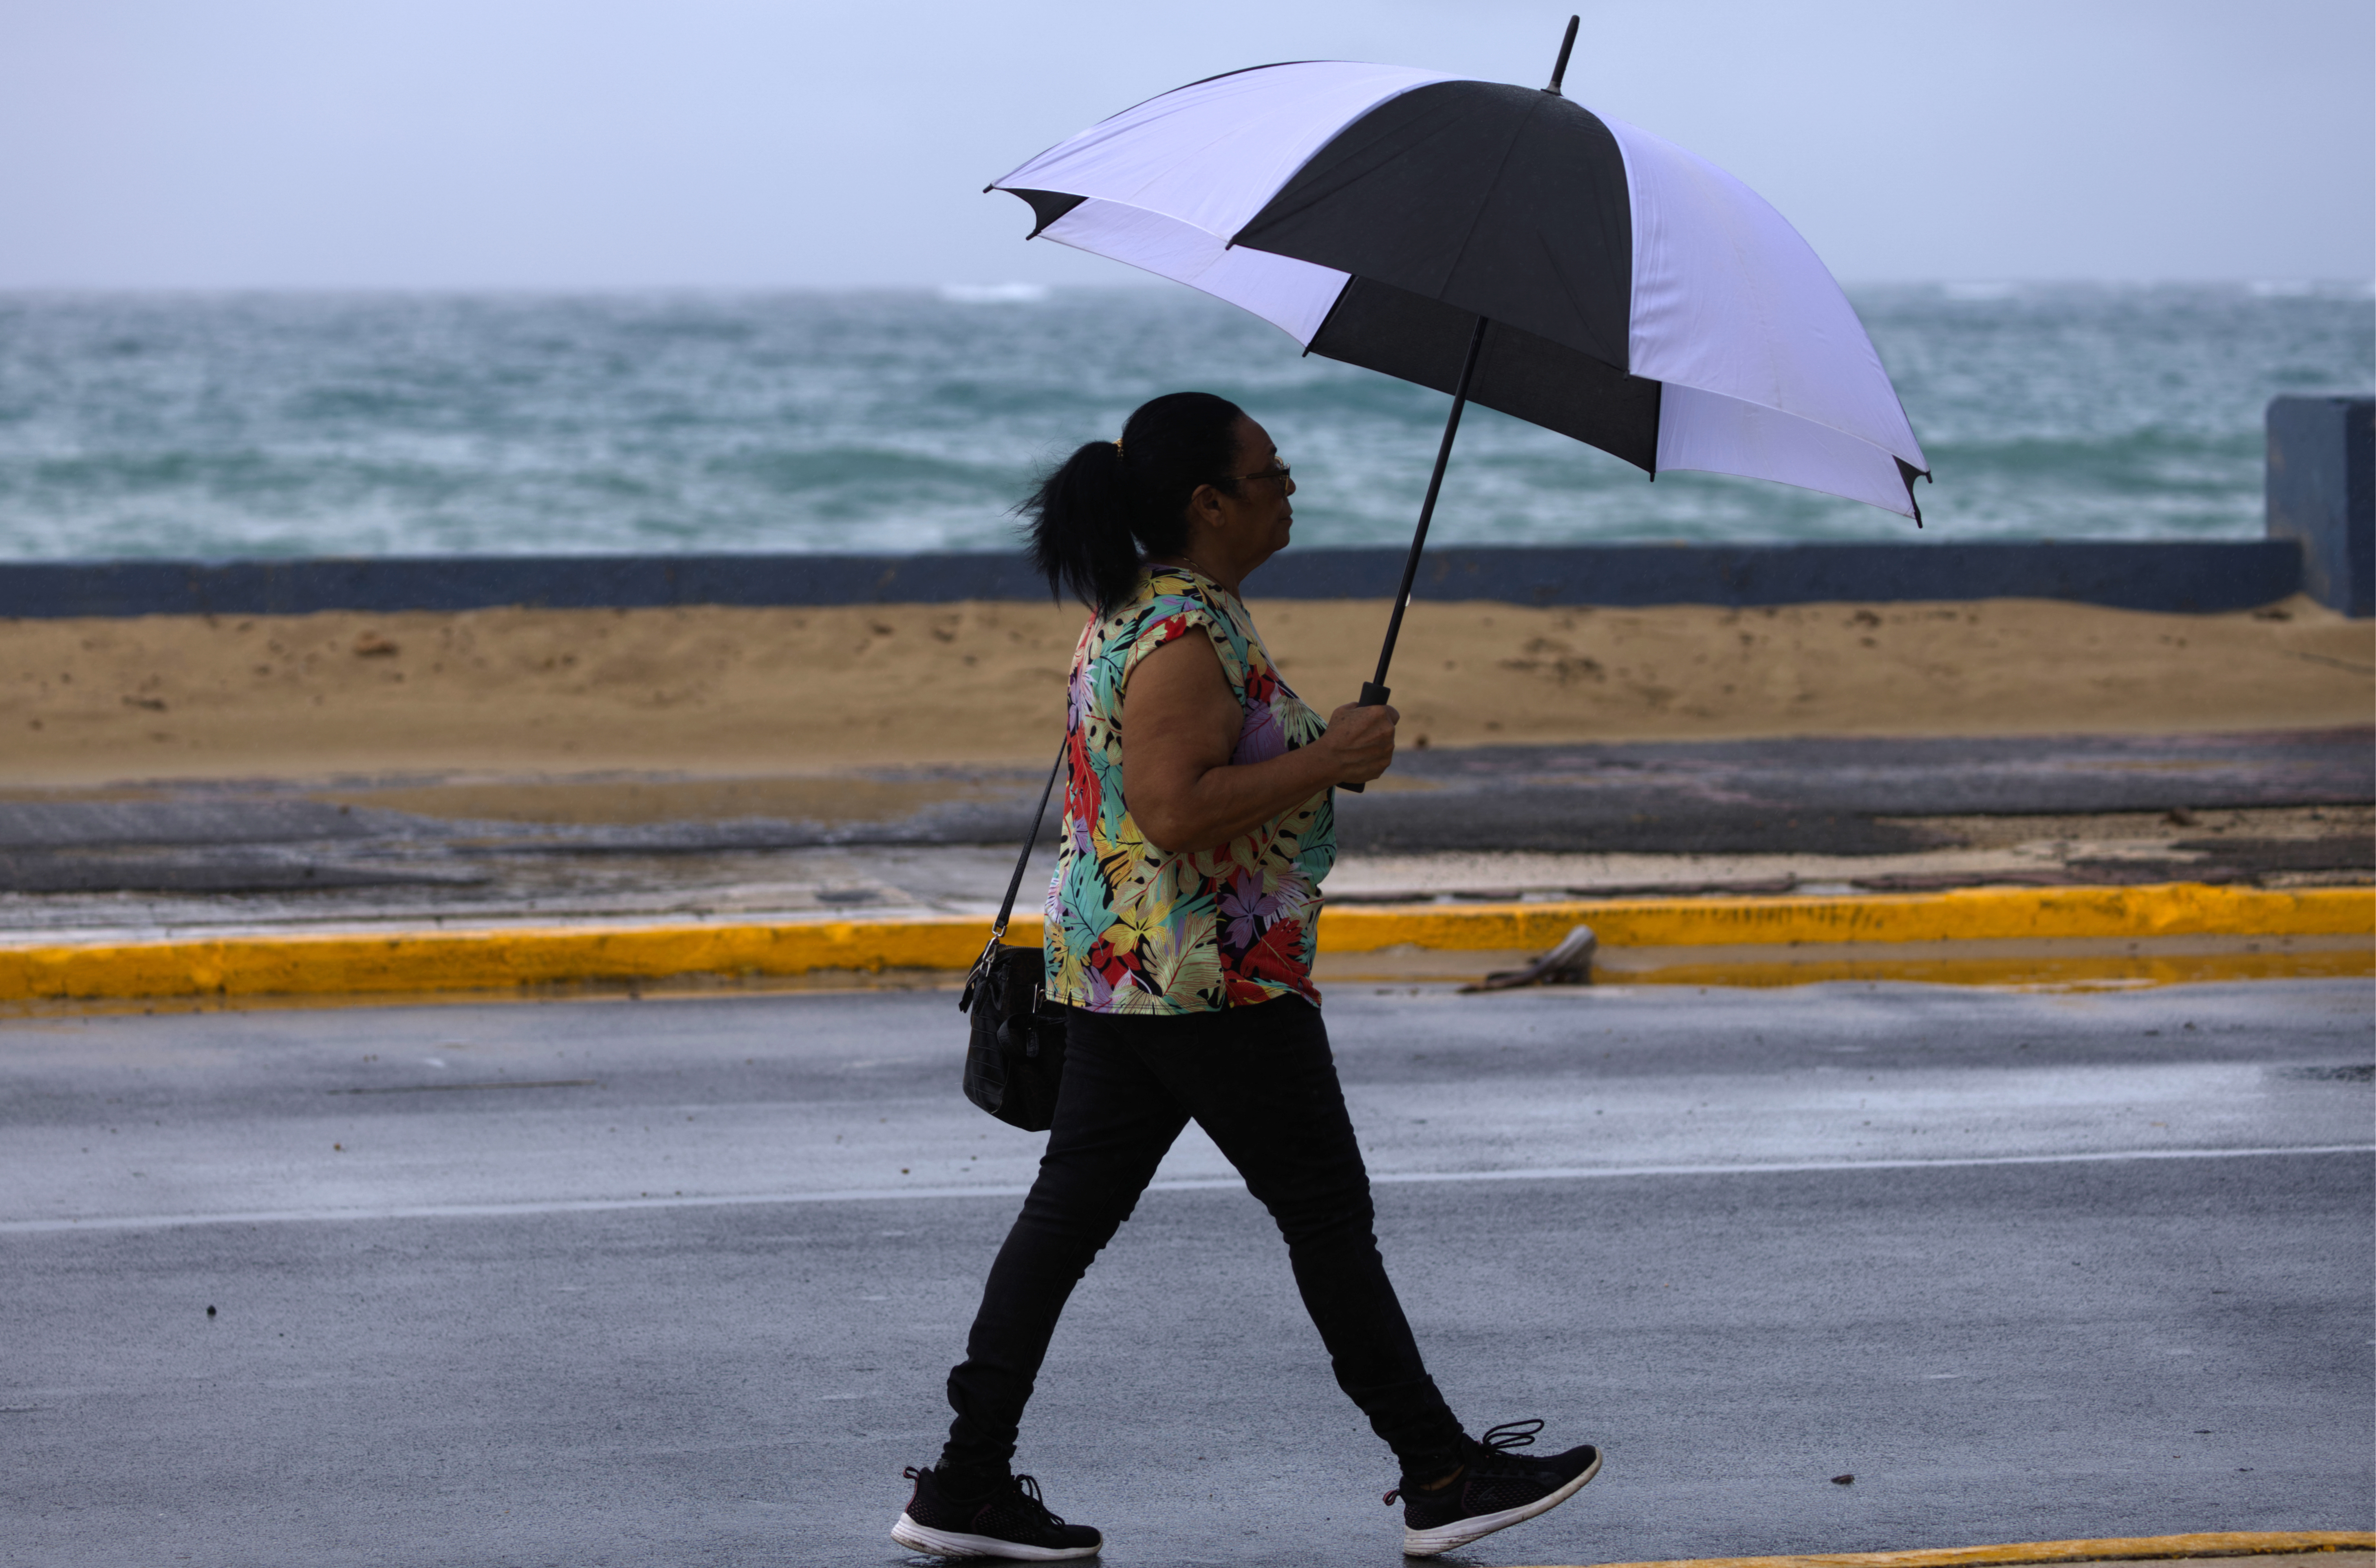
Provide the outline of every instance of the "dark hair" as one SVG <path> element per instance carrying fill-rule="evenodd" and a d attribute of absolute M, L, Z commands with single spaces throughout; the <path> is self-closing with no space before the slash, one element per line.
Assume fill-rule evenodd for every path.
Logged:
<path fill-rule="evenodd" d="M 1181 392 L 1157 398 L 1136 409 L 1124 423 L 1120 445 L 1108 439 L 1084 445 L 1041 480 L 1035 493 L 1016 510 L 1028 520 L 1031 560 L 1056 592 L 1069 591 L 1094 609 L 1103 610 L 1126 599 L 1138 580 L 1143 554 L 1160 555 L 1178 550 L 1186 540 L 1186 508 L 1199 486 L 1232 487 L 1240 408 L 1223 398 L 1201 392 Z"/>

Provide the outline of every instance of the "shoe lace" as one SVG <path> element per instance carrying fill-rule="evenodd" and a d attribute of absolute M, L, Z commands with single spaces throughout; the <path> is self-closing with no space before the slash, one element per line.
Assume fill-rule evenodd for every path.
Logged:
<path fill-rule="evenodd" d="M 1066 1522 L 1046 1506 L 1041 1490 L 1035 1478 L 1027 1473 L 1010 1477 L 1010 1485 L 1052 1526 L 1063 1526 Z M 903 1467 L 902 1478 L 910 1480 L 918 1480 L 929 1472 L 913 1466 Z"/>
<path fill-rule="evenodd" d="M 1480 1446 L 1496 1451 L 1503 1451 L 1531 1445 L 1546 1423 L 1541 1418 L 1503 1423 L 1489 1430 L 1481 1439 Z"/>
<path fill-rule="evenodd" d="M 1546 1422 L 1541 1419 L 1531 1419 L 1500 1424 L 1487 1431 L 1477 1445 L 1480 1448 L 1497 1453 L 1532 1445 Z M 1401 1487 L 1387 1490 L 1382 1501 L 1390 1507 L 1401 1495 Z M 1455 1469 L 1455 1478 L 1461 1472 Z"/>
<path fill-rule="evenodd" d="M 1012 1478 L 1016 1488 L 1044 1518 L 1050 1526 L 1060 1527 L 1065 1524 L 1064 1520 L 1047 1507 L 1040 1486 L 1035 1478 L 1028 1474 L 1018 1474 Z"/>

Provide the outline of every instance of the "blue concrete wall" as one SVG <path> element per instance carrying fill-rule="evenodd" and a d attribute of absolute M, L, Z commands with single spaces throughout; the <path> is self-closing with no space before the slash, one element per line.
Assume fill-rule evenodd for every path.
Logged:
<path fill-rule="evenodd" d="M 329 610 L 448 611 L 496 607 L 783 606 L 1047 598 L 1047 589 L 1014 554 L 943 553 L 909 556 L 720 555 L 58 562 L 0 564 L 0 617 L 42 618 L 158 614 L 291 614 Z M 2302 584 L 2302 548 L 2290 539 L 2230 542 L 1921 543 L 1445 548 L 1428 553 L 1415 591 L 1420 599 L 1498 600 L 1522 604 L 1608 607 L 1688 603 L 1747 607 L 1811 602 L 2043 598 L 2136 610 L 2207 613 L 2258 606 L 2296 592 Z M 1400 576 L 1402 551 L 1310 549 L 1286 552 L 1249 580 L 1250 598 L 1390 598 Z"/>
<path fill-rule="evenodd" d="M 2267 410 L 2266 529 L 2269 537 L 2297 541 L 2301 551 L 2303 591 L 2354 618 L 2376 615 L 2376 398 L 2334 397 L 2284 397 L 2273 399 Z"/>

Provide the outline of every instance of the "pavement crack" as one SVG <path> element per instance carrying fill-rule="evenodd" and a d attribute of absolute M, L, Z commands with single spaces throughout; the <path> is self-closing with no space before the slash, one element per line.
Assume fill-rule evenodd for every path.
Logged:
<path fill-rule="evenodd" d="M 572 1079 L 568 1080 L 499 1081 L 347 1087 L 327 1090 L 330 1094 L 363 1095 L 504 1089 L 542 1089 L 584 1087 L 601 1087 L 598 1079 Z"/>

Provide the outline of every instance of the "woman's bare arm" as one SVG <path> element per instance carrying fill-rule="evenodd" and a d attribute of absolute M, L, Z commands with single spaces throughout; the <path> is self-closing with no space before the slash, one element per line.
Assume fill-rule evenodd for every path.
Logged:
<path fill-rule="evenodd" d="M 1233 765 L 1229 760 L 1239 741 L 1244 717 L 1209 639 L 1200 635 L 1179 637 L 1141 659 L 1132 671 L 1124 696 L 1122 731 L 1124 790 L 1129 810 L 1149 842 L 1170 853 L 1214 849 L 1340 782 L 1364 782 L 1381 776 L 1391 763 L 1397 714 L 1391 707 L 1337 708 L 1326 733 L 1312 744 L 1260 763 Z"/>

